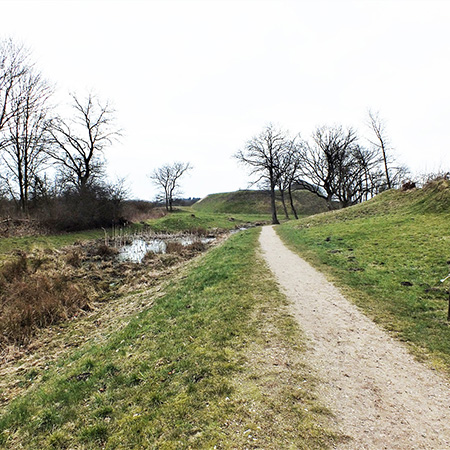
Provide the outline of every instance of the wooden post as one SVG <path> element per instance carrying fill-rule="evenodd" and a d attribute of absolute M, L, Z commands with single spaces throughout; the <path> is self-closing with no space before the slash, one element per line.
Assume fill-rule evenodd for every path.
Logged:
<path fill-rule="evenodd" d="M 447 321 L 450 321 L 450 290 L 449 292 L 449 299 L 448 310 Z"/>

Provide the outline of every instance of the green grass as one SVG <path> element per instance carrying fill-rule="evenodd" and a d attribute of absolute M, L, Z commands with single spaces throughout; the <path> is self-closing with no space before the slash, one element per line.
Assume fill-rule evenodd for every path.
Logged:
<path fill-rule="evenodd" d="M 260 214 L 271 215 L 270 202 L 270 197 L 268 191 L 250 190 L 240 190 L 235 192 L 212 194 L 193 205 L 193 210 L 212 213 L 251 214 Z M 315 195 L 307 191 L 296 191 L 293 196 L 295 206 L 299 216 L 307 216 L 328 210 L 325 201 L 319 198 Z M 277 213 L 282 217 L 284 216 L 281 201 L 277 199 Z M 286 197 L 286 203 L 290 214 L 292 215 L 287 196 Z"/>
<path fill-rule="evenodd" d="M 214 448 L 321 449 L 332 447 L 340 438 L 327 428 L 328 414 L 314 396 L 314 381 L 301 360 L 303 341 L 293 320 L 286 313 L 286 300 L 279 292 L 276 284 L 256 253 L 258 229 L 236 235 L 198 260 L 177 282 L 168 283 L 165 295 L 155 301 L 153 307 L 136 316 L 125 326 L 111 334 L 103 345 L 93 343 L 82 347 L 39 373 L 23 373 L 24 380 L 35 383 L 30 389 L 3 409 L 0 421 L 0 444 L 3 448 L 140 449 L 210 449 Z"/>
<path fill-rule="evenodd" d="M 58 248 L 63 246 L 70 245 L 77 241 L 96 239 L 104 237 L 104 230 L 89 230 L 91 231 L 76 232 L 53 235 L 29 236 L 20 237 L 0 238 L 0 255 L 16 250 L 30 251 L 36 248 Z"/>
<path fill-rule="evenodd" d="M 284 224 L 276 230 L 288 244 L 316 266 L 326 271 L 367 314 L 402 340 L 410 344 L 415 354 L 450 374 L 450 326 L 446 319 L 448 304 L 448 281 L 445 286 L 439 281 L 449 273 L 450 251 L 450 188 L 446 182 L 431 185 L 424 189 L 407 192 L 389 191 L 366 203 L 348 209 Z"/>
<path fill-rule="evenodd" d="M 180 232 L 199 231 L 197 230 L 210 231 L 216 229 L 231 230 L 251 223 L 269 221 L 271 216 L 260 214 L 235 214 L 215 213 L 199 211 L 188 208 L 182 208 L 174 211 L 161 218 L 146 221 L 146 223 L 154 232 L 167 232 L 171 233 Z"/>

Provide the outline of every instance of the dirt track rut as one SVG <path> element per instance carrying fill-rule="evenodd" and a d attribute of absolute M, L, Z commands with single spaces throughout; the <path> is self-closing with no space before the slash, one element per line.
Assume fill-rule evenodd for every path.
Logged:
<path fill-rule="evenodd" d="M 337 447 L 341 449 L 390 449 L 426 449 L 441 450 L 450 449 L 450 385 L 438 374 L 415 360 L 400 343 L 396 341 L 364 315 L 351 303 L 320 273 L 284 246 L 272 227 L 264 227 L 260 237 L 260 242 L 265 259 L 292 303 L 292 311 L 310 342 L 307 358 L 308 363 L 321 379 L 320 392 L 323 403 L 330 408 L 335 417 L 336 425 L 342 432 L 351 437 L 350 441 Z"/>

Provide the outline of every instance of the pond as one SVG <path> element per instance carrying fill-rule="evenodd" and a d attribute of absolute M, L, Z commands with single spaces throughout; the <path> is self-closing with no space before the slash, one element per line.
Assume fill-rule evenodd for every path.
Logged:
<path fill-rule="evenodd" d="M 125 245 L 120 248 L 118 258 L 122 261 L 126 261 L 138 263 L 141 263 L 148 252 L 152 252 L 156 254 L 162 254 L 166 253 L 167 246 L 167 242 L 177 242 L 184 246 L 190 245 L 196 242 L 200 242 L 204 244 L 208 244 L 216 239 L 215 237 L 208 237 L 200 238 L 196 236 L 178 236 L 180 237 L 162 238 L 148 238 L 138 237 L 132 240 L 131 244 Z"/>

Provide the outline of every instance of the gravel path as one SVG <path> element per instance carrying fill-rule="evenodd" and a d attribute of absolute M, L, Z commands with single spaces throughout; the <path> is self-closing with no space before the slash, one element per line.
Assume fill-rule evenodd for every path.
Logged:
<path fill-rule="evenodd" d="M 322 381 L 320 391 L 323 401 L 335 415 L 337 427 L 353 439 L 337 448 L 344 449 L 390 449 L 426 449 L 443 450 L 450 449 L 450 385 L 434 371 L 417 362 L 400 343 L 394 340 L 363 314 L 352 304 L 320 273 L 284 246 L 272 227 L 263 227 L 260 242 L 265 258 L 291 302 L 294 314 L 311 343 L 307 359 Z"/>

